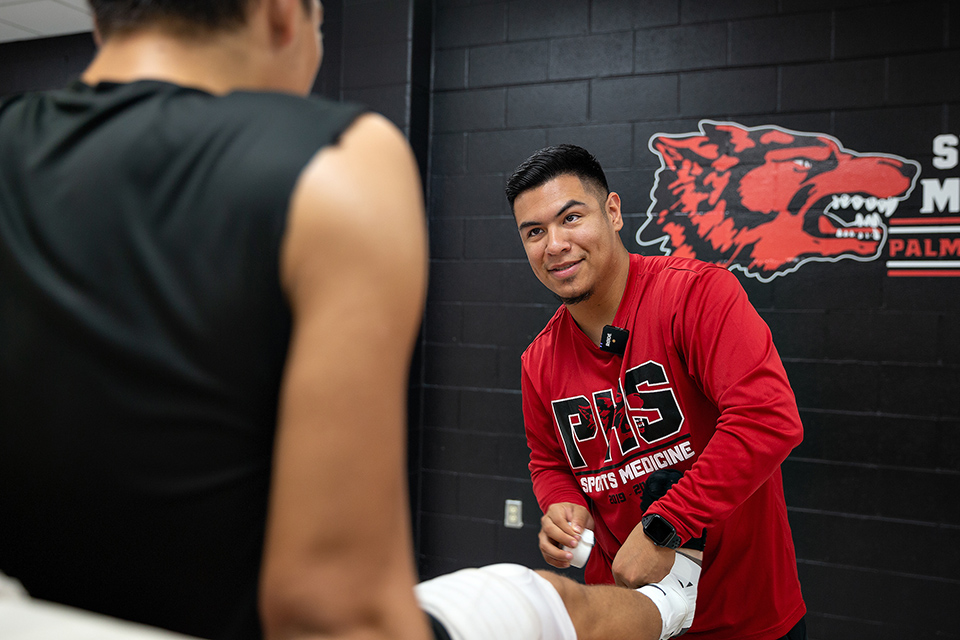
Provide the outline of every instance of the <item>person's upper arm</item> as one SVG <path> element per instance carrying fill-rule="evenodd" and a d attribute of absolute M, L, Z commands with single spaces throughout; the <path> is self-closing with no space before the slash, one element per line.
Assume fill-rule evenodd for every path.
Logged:
<path fill-rule="evenodd" d="M 753 307 L 733 274 L 723 269 L 706 269 L 690 288 L 681 304 L 674 331 L 691 375 L 720 412 L 714 433 L 694 465 L 668 493 L 650 507 L 650 513 L 660 513 L 676 526 L 684 539 L 699 536 L 702 529 L 724 519 L 772 475 L 802 438 L 802 428 L 794 395 L 767 326 Z"/>
<path fill-rule="evenodd" d="M 399 132 L 380 116 L 366 115 L 356 121 L 337 144 L 320 151 L 302 174 L 294 191 L 281 257 L 281 280 L 291 308 L 293 325 L 279 408 L 270 509 L 261 586 L 261 610 L 268 638 L 292 638 L 313 633 L 331 637 L 426 637 L 426 626 L 413 598 L 414 575 L 406 478 L 406 405 L 410 357 L 421 319 L 426 281 L 426 242 L 421 189 L 411 152 Z"/>

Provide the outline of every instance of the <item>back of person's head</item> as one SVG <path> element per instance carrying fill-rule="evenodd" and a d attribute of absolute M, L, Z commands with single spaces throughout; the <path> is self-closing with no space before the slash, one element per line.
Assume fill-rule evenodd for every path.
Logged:
<path fill-rule="evenodd" d="M 505 193 L 511 208 L 518 196 L 527 190 L 534 189 L 562 175 L 576 175 L 586 187 L 597 192 L 599 201 L 603 202 L 609 192 L 609 188 L 603 169 L 595 157 L 582 147 L 570 144 L 561 144 L 539 150 L 518 166 L 506 184 Z"/>
<path fill-rule="evenodd" d="M 250 10 L 259 0 L 89 0 L 100 36 L 105 39 L 115 34 L 133 31 L 158 24 L 181 33 L 200 33 L 234 29 L 243 25 Z M 305 8 L 310 12 L 312 0 L 302 0 Z"/>

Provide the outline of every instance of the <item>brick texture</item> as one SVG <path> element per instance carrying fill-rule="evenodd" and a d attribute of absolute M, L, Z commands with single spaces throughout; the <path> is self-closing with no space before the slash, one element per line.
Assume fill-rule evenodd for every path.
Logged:
<path fill-rule="evenodd" d="M 960 177 L 960 169 L 934 170 L 931 140 L 942 133 L 960 134 L 960 12 L 951 0 L 562 0 L 552 3 L 529 0 L 347 0 L 327 4 L 327 63 L 316 86 L 324 94 L 362 100 L 392 119 L 410 136 L 424 174 L 431 249 L 430 285 L 421 342 L 411 380 L 411 481 L 419 570 L 425 578 L 465 566 L 506 561 L 544 567 L 536 542 L 539 514 L 527 473 L 519 385 L 519 355 L 558 305 L 529 270 L 501 189 L 515 165 L 541 146 L 566 142 L 582 144 L 597 154 L 624 203 L 626 246 L 642 252 L 633 237 L 646 218 L 659 159 L 648 146 L 657 134 L 694 134 L 702 118 L 751 126 L 769 125 L 832 136 L 851 152 L 898 155 L 919 162 L 922 177 Z M 811 262 L 768 283 L 736 273 L 769 327 L 795 390 L 806 436 L 782 468 L 812 640 L 843 638 L 957 637 L 955 603 L 960 597 L 960 508 L 960 290 L 957 278 L 900 278 L 886 274 L 887 247 L 878 259 Z M 0 95 L 61 84 L 81 70 L 93 49 L 84 35 L 0 46 Z M 516 530 L 502 526 L 505 499 L 523 500 L 524 527 Z M 919 183 L 895 216 L 919 218 L 922 199 Z M 940 215 L 960 225 L 957 212 Z"/>

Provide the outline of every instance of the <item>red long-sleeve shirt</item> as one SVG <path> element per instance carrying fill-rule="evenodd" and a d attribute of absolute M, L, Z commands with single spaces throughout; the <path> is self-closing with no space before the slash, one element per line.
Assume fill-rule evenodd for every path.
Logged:
<path fill-rule="evenodd" d="M 631 255 L 628 282 L 613 324 L 630 331 L 623 356 L 603 351 L 582 332 L 566 309 L 562 306 L 522 356 L 523 405 L 534 491 L 543 510 L 560 501 L 588 506 L 595 518 L 597 543 L 585 573 L 588 583 L 612 582 L 611 561 L 641 517 L 640 502 L 647 475 L 658 468 L 674 468 L 686 472 L 680 482 L 649 508 L 673 524 L 684 541 L 707 532 L 696 617 L 688 638 L 766 640 L 782 637 L 805 613 L 782 487 L 780 464 L 803 437 L 795 399 L 768 330 L 734 276 L 723 268 L 692 260 Z"/>

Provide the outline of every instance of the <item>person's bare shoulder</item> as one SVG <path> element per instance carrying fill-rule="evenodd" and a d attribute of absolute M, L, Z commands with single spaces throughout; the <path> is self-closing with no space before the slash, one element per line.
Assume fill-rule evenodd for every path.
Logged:
<path fill-rule="evenodd" d="M 343 135 L 339 143 L 322 150 L 305 169 L 294 191 L 283 255 L 282 274 L 289 293 L 296 294 L 297 281 L 307 263 L 316 258 L 318 249 L 356 266 L 372 260 L 368 268 L 394 266 L 393 273 L 381 273 L 386 278 L 423 276 L 423 261 L 426 252 L 421 187 L 416 165 L 408 144 L 396 127 L 380 115 L 368 114 L 359 118 Z M 342 271 L 343 265 L 325 260 L 326 267 Z"/>

